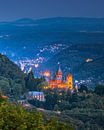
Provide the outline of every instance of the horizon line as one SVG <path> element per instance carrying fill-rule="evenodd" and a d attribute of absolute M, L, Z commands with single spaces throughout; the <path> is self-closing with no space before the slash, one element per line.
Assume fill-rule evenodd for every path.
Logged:
<path fill-rule="evenodd" d="M 104 19 L 104 17 L 90 17 L 86 16 L 82 17 L 78 16 L 70 16 L 72 17 L 68 16 L 70 17 L 64 16 L 66 17 L 62 16 L 57 16 L 55 17 L 44 17 L 38 18 L 24 17 L 16 18 L 12 20 L 0 20 L 0 22 L 11 22 L 20 20 L 24 19 L 28 19 L 36 21 L 37 20 L 49 19 L 62 18 L 74 18 L 87 19 Z"/>

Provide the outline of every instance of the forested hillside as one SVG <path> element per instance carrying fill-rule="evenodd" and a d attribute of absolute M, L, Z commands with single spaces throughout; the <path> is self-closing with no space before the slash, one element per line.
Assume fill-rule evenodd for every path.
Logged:
<path fill-rule="evenodd" d="M 22 72 L 18 66 L 11 61 L 5 56 L 0 54 L 0 92 L 5 95 L 5 94 L 8 95 L 11 93 L 11 89 L 13 91 L 15 96 L 18 96 L 22 94 L 25 90 L 25 79 L 24 81 L 25 76 L 23 72 Z"/>

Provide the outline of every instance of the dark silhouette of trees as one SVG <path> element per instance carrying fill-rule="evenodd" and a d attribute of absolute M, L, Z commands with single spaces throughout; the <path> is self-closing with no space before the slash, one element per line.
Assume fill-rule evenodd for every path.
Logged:
<path fill-rule="evenodd" d="M 104 96 L 104 85 L 97 85 L 95 88 L 94 92 L 98 95 L 103 96 Z"/>
<path fill-rule="evenodd" d="M 86 85 L 82 84 L 81 83 L 79 90 L 79 92 L 88 92 L 88 87 Z"/>

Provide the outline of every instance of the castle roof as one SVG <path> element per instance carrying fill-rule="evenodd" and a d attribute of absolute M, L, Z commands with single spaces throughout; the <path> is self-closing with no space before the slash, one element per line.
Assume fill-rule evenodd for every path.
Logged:
<path fill-rule="evenodd" d="M 59 63 L 59 67 L 57 73 L 58 74 L 62 74 L 62 71 Z"/>
<path fill-rule="evenodd" d="M 61 67 L 60 69 L 60 65 L 58 71 L 58 72 L 62 72 Z"/>

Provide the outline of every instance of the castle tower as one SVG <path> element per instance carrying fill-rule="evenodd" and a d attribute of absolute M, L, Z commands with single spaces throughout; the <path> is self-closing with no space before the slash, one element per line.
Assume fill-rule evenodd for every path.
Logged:
<path fill-rule="evenodd" d="M 59 68 L 56 74 L 56 81 L 57 83 L 61 83 L 62 81 L 62 71 L 60 67 L 60 66 L 59 64 Z"/>
<path fill-rule="evenodd" d="M 72 90 L 73 88 L 73 79 L 72 74 L 68 74 L 66 78 L 66 84 L 68 88 Z"/>

